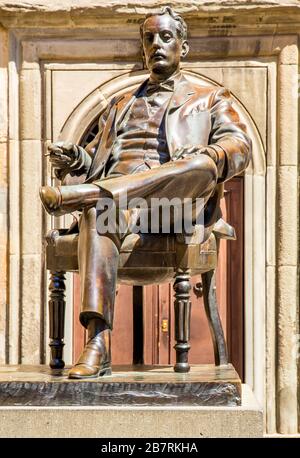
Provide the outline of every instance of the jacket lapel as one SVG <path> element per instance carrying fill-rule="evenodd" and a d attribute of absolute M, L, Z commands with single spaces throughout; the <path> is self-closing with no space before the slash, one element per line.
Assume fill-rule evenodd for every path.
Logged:
<path fill-rule="evenodd" d="M 126 113 L 135 100 L 137 95 L 146 83 L 147 79 L 138 89 L 119 97 L 115 102 L 111 109 L 104 128 L 103 134 L 92 164 L 86 181 L 89 182 L 100 178 L 103 169 L 111 151 L 111 148 L 115 140 L 118 125 L 121 123 Z"/>
<path fill-rule="evenodd" d="M 184 147 L 202 145 L 207 144 L 211 125 L 210 112 L 206 107 L 206 103 L 201 102 L 201 97 L 199 91 L 183 76 L 177 86 L 174 94 L 171 100 L 167 111 L 166 122 L 166 135 L 171 158 L 177 149 Z"/>
<path fill-rule="evenodd" d="M 185 139 L 181 132 L 179 120 L 180 118 L 180 114 L 182 110 L 195 93 L 193 86 L 188 82 L 184 76 L 182 76 L 169 103 L 167 110 L 166 117 L 166 134 L 168 146 L 171 158 L 177 148 L 181 147 L 181 143 Z M 181 137 L 181 142 L 179 140 Z"/>
<path fill-rule="evenodd" d="M 117 114 L 115 124 L 116 129 L 119 126 L 128 110 L 132 105 L 136 99 L 137 95 L 141 92 L 149 80 L 147 78 L 137 89 L 124 95 L 117 103 Z"/>
<path fill-rule="evenodd" d="M 113 130 L 113 126 L 116 115 L 116 106 L 114 105 L 110 110 L 100 142 L 96 152 L 90 169 L 87 177 L 86 182 L 92 182 L 95 178 L 99 178 L 107 159 L 110 150 L 109 149 L 110 138 Z"/>
<path fill-rule="evenodd" d="M 117 128 L 122 121 L 126 113 L 130 107 L 134 102 L 136 98 L 136 93 L 132 93 L 130 94 L 126 94 L 117 104 L 116 111 L 115 128 Z"/>
<path fill-rule="evenodd" d="M 172 96 L 168 106 L 168 110 L 167 114 L 170 114 L 187 103 L 195 93 L 195 91 L 193 87 L 187 80 L 184 76 L 182 76 L 176 87 L 176 88 Z"/>

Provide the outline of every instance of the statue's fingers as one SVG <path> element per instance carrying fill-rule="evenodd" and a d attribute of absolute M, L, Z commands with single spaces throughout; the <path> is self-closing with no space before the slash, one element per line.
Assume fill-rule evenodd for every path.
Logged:
<path fill-rule="evenodd" d="M 69 165 L 70 163 L 70 161 L 63 160 L 65 161 L 59 160 L 55 160 L 51 161 L 51 163 L 53 166 L 61 167 L 65 167 Z"/>
<path fill-rule="evenodd" d="M 50 160 L 50 162 L 53 166 L 57 167 L 61 167 L 63 164 L 64 166 L 64 162 L 60 161 L 62 160 L 58 160 L 52 159 L 54 160 Z"/>
<path fill-rule="evenodd" d="M 51 161 L 61 160 L 62 157 L 61 152 L 57 151 L 51 151 L 49 157 L 50 161 L 53 162 Z"/>
<path fill-rule="evenodd" d="M 73 146 L 74 146 L 71 142 L 67 142 L 59 141 L 61 142 L 56 142 L 51 144 L 48 146 L 48 150 L 51 152 L 57 152 L 64 153 L 68 155 L 71 155 L 73 152 Z"/>
<path fill-rule="evenodd" d="M 71 160 L 68 156 L 62 155 L 51 155 L 49 159 L 52 164 L 65 165 L 71 162 Z"/>
<path fill-rule="evenodd" d="M 62 148 L 62 142 L 57 142 L 49 144 L 47 148 L 48 148 L 49 151 L 57 150 L 61 150 Z"/>
<path fill-rule="evenodd" d="M 188 149 L 188 153 L 190 154 L 195 153 L 199 151 L 199 148 L 197 146 L 193 146 L 189 148 Z"/>
<path fill-rule="evenodd" d="M 69 142 L 64 142 L 62 147 L 64 151 L 65 151 L 69 153 L 69 152 L 73 152 L 73 147 L 74 147 L 73 143 Z"/>
<path fill-rule="evenodd" d="M 176 150 L 174 154 L 175 158 L 179 159 L 182 155 L 184 151 L 184 148 L 180 148 Z"/>
<path fill-rule="evenodd" d="M 58 142 L 57 145 L 59 149 L 63 151 L 63 153 L 69 155 L 73 154 L 73 144 L 70 142 Z"/>
<path fill-rule="evenodd" d="M 57 142 L 55 142 L 50 145 L 51 146 L 53 146 L 55 148 L 63 148 L 63 146 L 65 142 L 61 141 Z"/>
<path fill-rule="evenodd" d="M 47 154 L 51 157 L 50 158 L 54 157 L 58 157 L 63 153 L 62 149 L 53 146 L 52 148 L 48 148 L 49 154 Z"/>

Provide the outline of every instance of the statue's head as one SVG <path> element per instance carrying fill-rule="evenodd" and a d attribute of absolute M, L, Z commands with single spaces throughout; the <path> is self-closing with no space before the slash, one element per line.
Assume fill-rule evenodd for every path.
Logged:
<path fill-rule="evenodd" d="M 187 40 L 187 27 L 185 22 L 182 17 L 177 14 L 169 7 L 164 7 L 160 13 L 154 13 L 147 15 L 140 29 L 146 65 L 154 78 L 161 79 L 166 79 L 179 69 L 180 59 L 187 55 L 189 48 Z"/>

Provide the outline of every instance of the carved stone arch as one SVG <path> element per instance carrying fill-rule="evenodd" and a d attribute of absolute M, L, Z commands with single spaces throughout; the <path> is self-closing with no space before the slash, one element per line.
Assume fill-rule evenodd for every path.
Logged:
<path fill-rule="evenodd" d="M 148 73 L 145 70 L 123 74 L 104 83 L 93 91 L 79 103 L 65 122 L 62 128 L 59 136 L 59 140 L 63 140 L 70 141 L 77 144 L 80 144 L 87 131 L 99 116 L 106 108 L 109 102 L 112 97 L 121 95 L 126 92 L 132 90 L 140 84 L 146 79 Z"/>

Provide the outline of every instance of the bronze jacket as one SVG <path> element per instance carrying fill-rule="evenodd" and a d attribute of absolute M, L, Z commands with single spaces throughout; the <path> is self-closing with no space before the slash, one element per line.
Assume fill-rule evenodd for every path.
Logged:
<path fill-rule="evenodd" d="M 167 108 L 166 119 L 166 138 L 171 157 L 180 148 L 190 146 L 200 146 L 212 145 L 218 152 L 221 161 L 225 161 L 222 174 L 219 178 L 220 182 L 225 181 L 242 172 L 249 163 L 251 151 L 251 141 L 246 132 L 246 127 L 240 122 L 238 114 L 232 107 L 232 101 L 229 91 L 224 88 L 217 88 L 213 86 L 199 86 L 191 83 L 182 75 L 171 98 Z M 86 178 L 89 183 L 100 179 L 109 156 L 116 137 L 117 128 L 127 111 L 133 103 L 140 88 L 134 91 L 113 99 L 99 120 L 99 130 L 98 134 L 91 144 L 85 150 L 94 157 Z"/>
<path fill-rule="evenodd" d="M 246 131 L 246 126 L 240 122 L 238 114 L 232 107 L 232 101 L 229 91 L 222 87 L 196 85 L 188 81 L 182 74 L 180 79 L 168 104 L 166 116 L 166 138 L 171 158 L 175 155 L 178 150 L 184 147 L 197 146 L 210 146 L 218 153 L 219 159 L 218 168 L 219 172 L 218 183 L 221 183 L 242 172 L 248 165 L 251 155 L 251 141 Z M 112 150 L 118 127 L 142 86 L 136 90 L 125 94 L 112 100 L 99 120 L 99 132 L 93 141 L 85 148 L 89 156 L 84 161 L 87 174 L 85 182 L 89 183 L 97 181 L 103 177 L 105 166 Z M 211 224 L 216 218 L 216 212 L 223 186 L 217 186 L 216 191 L 207 204 L 206 224 Z M 142 85 L 147 84 L 147 79 Z"/>

